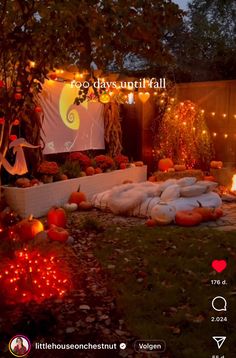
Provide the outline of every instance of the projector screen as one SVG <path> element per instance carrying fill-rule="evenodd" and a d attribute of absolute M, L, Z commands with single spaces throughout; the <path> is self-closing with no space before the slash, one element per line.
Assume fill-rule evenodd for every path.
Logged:
<path fill-rule="evenodd" d="M 93 149 L 105 149 L 104 137 L 103 105 L 98 102 L 84 102 L 78 106 L 73 104 L 78 92 L 78 89 L 72 88 L 70 84 L 66 84 L 51 80 L 44 83 L 42 92 L 40 95 L 40 102 L 44 112 L 44 118 L 42 132 L 42 136 L 45 143 L 44 154 L 48 154 L 64 152 L 79 151 Z"/>

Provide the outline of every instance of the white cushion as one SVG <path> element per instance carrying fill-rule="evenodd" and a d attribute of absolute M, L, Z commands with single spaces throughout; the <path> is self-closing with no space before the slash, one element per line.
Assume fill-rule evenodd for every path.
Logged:
<path fill-rule="evenodd" d="M 166 202 L 177 199 L 179 196 L 180 198 L 180 189 L 179 185 L 175 184 L 166 188 L 161 195 L 161 200 L 165 202 Z"/>
<path fill-rule="evenodd" d="M 197 180 L 195 177 L 186 177 L 179 179 L 177 182 L 178 185 L 182 187 L 189 186 L 195 184 Z"/>
<path fill-rule="evenodd" d="M 204 186 L 200 185 L 190 185 L 192 186 L 187 186 L 180 189 L 180 195 L 183 197 L 192 197 L 202 195 L 204 192 L 205 194 L 206 188 Z"/>
<path fill-rule="evenodd" d="M 205 192 L 209 192 L 215 189 L 218 185 L 218 183 L 217 182 L 207 181 L 199 181 L 195 184 L 197 185 L 201 185 L 205 187 Z"/>

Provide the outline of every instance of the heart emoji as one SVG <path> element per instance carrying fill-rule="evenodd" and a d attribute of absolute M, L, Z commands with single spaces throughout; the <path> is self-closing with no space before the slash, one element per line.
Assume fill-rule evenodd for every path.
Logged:
<path fill-rule="evenodd" d="M 227 262 L 224 260 L 215 260 L 213 261 L 212 262 L 212 268 L 219 273 L 220 273 L 225 270 L 227 266 Z"/>
<path fill-rule="evenodd" d="M 146 103 L 148 100 L 150 96 L 150 93 L 148 92 L 143 93 L 145 92 L 140 92 L 139 91 L 138 96 L 142 103 Z"/>

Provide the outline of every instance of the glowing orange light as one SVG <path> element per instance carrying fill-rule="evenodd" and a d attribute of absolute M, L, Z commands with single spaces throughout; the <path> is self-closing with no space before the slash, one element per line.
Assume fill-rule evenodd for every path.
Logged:
<path fill-rule="evenodd" d="M 232 191 L 236 191 L 236 175 L 233 175 L 232 180 L 231 192 Z"/>
<path fill-rule="evenodd" d="M 227 139 L 228 138 L 228 134 L 224 134 L 224 138 Z"/>

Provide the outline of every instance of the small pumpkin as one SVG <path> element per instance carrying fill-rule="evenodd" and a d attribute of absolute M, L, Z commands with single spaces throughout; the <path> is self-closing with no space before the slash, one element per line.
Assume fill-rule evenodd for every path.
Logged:
<path fill-rule="evenodd" d="M 80 187 L 79 187 L 77 192 L 72 192 L 69 198 L 68 203 L 74 203 L 78 205 L 79 207 L 79 205 L 82 201 L 86 201 L 86 197 L 85 193 L 81 192 L 80 191 Z"/>
<path fill-rule="evenodd" d="M 171 223 L 174 220 L 176 211 L 174 207 L 168 204 L 164 203 L 160 203 L 158 204 L 152 208 L 151 213 L 151 218 L 155 220 L 156 221 L 158 225 L 167 225 Z"/>
<path fill-rule="evenodd" d="M 31 180 L 30 183 L 31 186 L 36 186 L 40 185 L 40 181 L 39 180 L 34 178 L 34 179 Z"/>
<path fill-rule="evenodd" d="M 27 178 L 18 178 L 15 183 L 16 185 L 17 186 L 23 188 L 30 187 L 31 185 L 31 181 Z"/>
<path fill-rule="evenodd" d="M 174 165 L 175 172 L 176 171 L 185 171 L 186 170 L 186 166 L 183 164 L 178 164 Z"/>
<path fill-rule="evenodd" d="M 157 180 L 156 176 L 153 175 L 149 177 L 148 180 L 148 181 L 152 182 L 156 182 Z"/>
<path fill-rule="evenodd" d="M 216 180 L 214 176 L 211 176 L 207 175 L 209 176 L 204 176 L 204 178 L 202 178 L 206 181 L 209 181 L 216 182 Z"/>
<path fill-rule="evenodd" d="M 193 209 L 194 212 L 199 213 L 202 217 L 202 221 L 205 222 L 209 221 L 214 220 L 214 213 L 215 209 L 207 207 L 203 207 L 201 203 L 198 200 L 198 203 L 199 207 Z"/>
<path fill-rule="evenodd" d="M 36 219 L 31 215 L 29 218 L 21 220 L 16 226 L 16 230 L 18 233 L 21 239 L 28 241 L 32 240 L 38 233 L 44 230 L 44 227 L 41 221 Z"/>
<path fill-rule="evenodd" d="M 176 224 L 181 226 L 188 227 L 195 226 L 199 225 L 202 221 L 202 215 L 197 212 L 195 212 L 192 210 L 187 210 L 183 211 L 177 211 L 175 218 L 175 220 Z"/>
<path fill-rule="evenodd" d="M 64 174 L 61 174 L 59 177 L 59 178 L 61 181 L 69 179 L 68 178 L 68 176 Z"/>
<path fill-rule="evenodd" d="M 136 167 L 142 167 L 144 165 L 143 161 L 136 161 L 135 164 Z"/>
<path fill-rule="evenodd" d="M 63 207 L 66 211 L 71 212 L 76 211 L 78 209 L 78 205 L 75 203 L 66 203 L 66 205 L 65 203 Z"/>
<path fill-rule="evenodd" d="M 93 206 L 92 206 L 91 202 L 87 201 L 82 201 L 78 206 L 80 210 L 91 210 Z"/>
<path fill-rule="evenodd" d="M 149 218 L 145 223 L 145 225 L 149 227 L 153 227 L 157 226 L 157 224 L 156 220 Z"/>
<path fill-rule="evenodd" d="M 95 170 L 94 167 L 90 166 L 86 168 L 86 174 L 87 176 L 91 176 L 95 174 Z"/>
<path fill-rule="evenodd" d="M 69 237 L 69 235 L 68 231 L 63 228 L 53 225 L 47 232 L 48 238 L 54 241 L 64 242 L 63 243 L 67 241 Z"/>
<path fill-rule="evenodd" d="M 81 171 L 80 173 L 80 177 L 84 177 L 87 176 L 85 171 Z"/>
<path fill-rule="evenodd" d="M 223 162 L 221 161 L 211 161 L 210 163 L 210 167 L 214 169 L 221 169 L 223 166 Z"/>
<path fill-rule="evenodd" d="M 158 163 L 158 169 L 161 171 L 167 172 L 169 168 L 173 168 L 174 167 L 174 163 L 173 163 L 172 159 L 168 158 L 163 158 L 165 159 L 160 159 Z"/>
<path fill-rule="evenodd" d="M 65 210 L 62 208 L 60 208 L 54 207 L 50 209 L 47 215 L 47 219 L 49 227 L 51 225 L 55 225 L 59 227 L 66 227 L 67 221 L 67 216 Z"/>
<path fill-rule="evenodd" d="M 103 172 L 101 168 L 97 167 L 96 169 L 95 167 L 95 174 L 99 174 L 103 173 Z"/>

